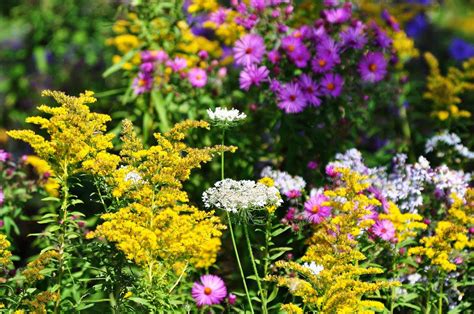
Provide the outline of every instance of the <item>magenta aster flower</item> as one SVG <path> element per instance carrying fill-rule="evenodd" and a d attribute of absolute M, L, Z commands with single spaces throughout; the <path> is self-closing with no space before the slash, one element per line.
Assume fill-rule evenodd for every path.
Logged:
<path fill-rule="evenodd" d="M 379 52 L 369 52 L 362 58 L 358 66 L 359 73 L 364 81 L 371 82 L 377 82 L 383 79 L 387 72 L 387 62 L 384 57 L 383 53 Z"/>
<path fill-rule="evenodd" d="M 311 64 L 312 70 L 316 73 L 323 73 L 327 72 L 333 68 L 336 64 L 337 58 L 339 58 L 338 56 L 328 52 L 321 52 L 323 53 L 318 53 L 312 60 Z"/>
<path fill-rule="evenodd" d="M 322 194 L 317 194 L 309 199 L 309 200 L 305 202 L 304 206 L 305 212 L 305 217 L 309 222 L 318 224 L 322 222 L 325 218 L 331 215 L 331 207 L 323 204 L 329 200 L 329 198 Z"/>
<path fill-rule="evenodd" d="M 260 86 L 260 83 L 268 78 L 269 70 L 264 66 L 259 67 L 255 64 L 251 64 L 244 69 L 240 74 L 239 80 L 241 89 L 248 90 L 253 85 Z"/>
<path fill-rule="evenodd" d="M 186 59 L 178 57 L 176 57 L 172 60 L 168 60 L 166 63 L 166 65 L 170 67 L 173 71 L 174 72 L 179 72 L 179 71 L 184 69 L 187 67 L 187 63 Z"/>
<path fill-rule="evenodd" d="M 225 298 L 227 294 L 227 290 L 224 281 L 219 277 L 215 275 L 203 275 L 200 277 L 200 281 L 194 282 L 192 289 L 192 296 L 195 300 L 198 306 L 218 304 Z"/>
<path fill-rule="evenodd" d="M 288 83 L 281 87 L 279 94 L 279 100 L 278 107 L 283 110 L 287 113 L 297 113 L 302 112 L 306 105 L 305 97 L 298 84 L 292 83 Z"/>
<path fill-rule="evenodd" d="M 327 9 L 323 10 L 323 15 L 327 21 L 331 24 L 341 24 L 347 21 L 351 18 L 352 12 L 351 4 L 350 3 L 346 3 L 342 8 L 335 8 Z"/>
<path fill-rule="evenodd" d="M 271 50 L 267 55 L 268 58 L 271 63 L 275 64 L 279 62 L 281 58 L 281 57 L 280 53 L 276 50 Z"/>
<path fill-rule="evenodd" d="M 148 92 L 152 89 L 153 83 L 153 77 L 147 73 L 139 72 L 137 77 L 134 80 L 132 86 L 136 95 L 139 95 Z"/>
<path fill-rule="evenodd" d="M 0 187 L 0 206 L 3 204 L 4 200 L 4 194 L 2 189 Z"/>
<path fill-rule="evenodd" d="M 344 48 L 362 49 L 367 43 L 367 38 L 365 37 L 364 30 L 365 26 L 359 20 L 356 25 L 348 27 L 348 28 L 340 33 L 341 42 Z"/>
<path fill-rule="evenodd" d="M 189 71 L 188 76 L 189 82 L 190 82 L 192 86 L 200 88 L 205 86 L 207 82 L 207 74 L 204 69 L 198 68 L 193 68 Z"/>
<path fill-rule="evenodd" d="M 261 36 L 254 34 L 248 34 L 239 39 L 236 43 L 233 49 L 234 53 L 235 62 L 239 65 L 247 66 L 254 63 L 260 63 L 265 52 L 265 46 L 263 38 Z"/>
<path fill-rule="evenodd" d="M 10 154 L 4 150 L 2 149 L 0 149 L 0 162 L 4 162 L 8 160 L 10 156 Z"/>
<path fill-rule="evenodd" d="M 226 21 L 228 14 L 231 11 L 228 9 L 219 8 L 218 10 L 210 14 L 209 19 L 209 21 L 213 22 L 218 26 L 222 24 Z"/>
<path fill-rule="evenodd" d="M 320 83 L 320 84 L 323 94 L 328 95 L 334 97 L 338 97 L 341 93 L 344 82 L 343 78 L 339 74 L 331 73 L 327 73 L 322 79 Z"/>
<path fill-rule="evenodd" d="M 374 234 L 380 238 L 386 241 L 390 241 L 395 239 L 395 228 L 392 222 L 388 220 L 379 220 L 373 225 L 371 229 L 373 233 Z"/>
<path fill-rule="evenodd" d="M 320 96 L 318 85 L 312 80 L 310 76 L 306 74 L 302 74 L 299 78 L 299 85 L 308 104 L 317 107 L 321 105 L 321 99 L 317 96 Z"/>

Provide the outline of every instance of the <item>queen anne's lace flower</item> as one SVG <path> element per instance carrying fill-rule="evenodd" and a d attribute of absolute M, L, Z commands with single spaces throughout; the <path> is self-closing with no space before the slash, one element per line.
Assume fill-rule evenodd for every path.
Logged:
<path fill-rule="evenodd" d="M 219 208 L 227 211 L 236 213 L 242 210 L 254 210 L 281 205 L 282 200 L 278 191 L 275 187 L 269 187 L 261 183 L 249 180 L 244 180 L 238 181 L 230 179 L 225 179 L 215 183 L 214 187 L 210 188 L 204 192 L 202 198 L 204 203 L 207 208 Z"/>
<path fill-rule="evenodd" d="M 207 113 L 211 122 L 215 125 L 222 127 L 230 127 L 235 125 L 243 120 L 248 116 L 246 114 L 234 108 L 230 109 L 218 107 L 213 111 L 210 109 L 207 110 Z"/>
<path fill-rule="evenodd" d="M 306 183 L 302 177 L 298 176 L 292 176 L 286 172 L 272 169 L 269 165 L 263 169 L 261 173 L 261 177 L 268 177 L 274 180 L 274 184 L 277 189 L 283 194 L 288 195 L 286 194 L 292 191 L 301 191 L 306 187 Z"/>

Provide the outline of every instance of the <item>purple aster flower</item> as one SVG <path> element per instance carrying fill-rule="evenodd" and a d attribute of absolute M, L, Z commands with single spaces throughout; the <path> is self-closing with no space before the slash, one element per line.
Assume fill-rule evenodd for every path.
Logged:
<path fill-rule="evenodd" d="M 193 68 L 189 71 L 188 76 L 189 82 L 190 82 L 192 86 L 200 88 L 205 86 L 207 82 L 207 75 L 206 71 L 200 68 Z"/>
<path fill-rule="evenodd" d="M 267 6 L 267 1 L 265 0 L 250 0 L 250 6 L 256 10 L 259 11 L 263 11 Z"/>
<path fill-rule="evenodd" d="M 323 53 L 331 54 L 333 58 L 335 63 L 339 63 L 340 62 L 339 51 L 339 45 L 330 37 L 326 35 L 321 37 L 319 42 L 316 47 L 316 50 L 318 54 L 325 54 Z"/>
<path fill-rule="evenodd" d="M 281 47 L 285 50 L 288 55 L 291 55 L 301 49 L 303 49 L 300 47 L 304 46 L 304 45 L 301 40 L 301 39 L 291 36 L 287 36 L 282 39 Z"/>
<path fill-rule="evenodd" d="M 309 200 L 305 202 L 304 207 L 305 211 L 304 213 L 306 220 L 312 223 L 318 224 L 322 222 L 325 218 L 331 216 L 331 207 L 323 203 L 329 201 L 329 198 L 323 194 L 317 194 L 309 199 Z"/>
<path fill-rule="evenodd" d="M 278 94 L 281 91 L 282 87 L 281 83 L 278 80 L 274 79 L 269 79 L 270 84 L 269 85 L 270 90 L 273 92 Z"/>
<path fill-rule="evenodd" d="M 358 69 L 363 81 L 372 82 L 372 83 L 377 82 L 383 79 L 387 72 L 387 62 L 384 57 L 383 53 L 379 52 L 369 52 L 362 58 L 358 66 Z"/>
<path fill-rule="evenodd" d="M 248 90 L 253 85 L 260 86 L 261 82 L 267 79 L 269 73 L 268 69 L 264 66 L 262 66 L 258 67 L 258 66 L 254 64 L 252 64 L 248 66 L 242 71 L 241 71 L 239 79 L 241 89 Z"/>
<path fill-rule="evenodd" d="M 345 3 L 343 7 L 341 8 L 335 8 L 327 9 L 323 10 L 323 15 L 326 20 L 331 24 L 341 24 L 347 21 L 351 18 L 352 14 L 352 8 L 351 3 Z"/>
<path fill-rule="evenodd" d="M 275 64 L 279 62 L 281 58 L 281 56 L 278 50 L 271 50 L 267 55 L 268 58 L 271 63 Z"/>
<path fill-rule="evenodd" d="M 459 38 L 454 38 L 456 39 L 453 39 L 449 47 L 449 52 L 452 58 L 457 61 L 461 61 L 474 57 L 474 45 L 467 42 Z"/>
<path fill-rule="evenodd" d="M 0 188 L 0 207 L 4 202 L 5 198 L 4 197 L 4 193 L 2 188 Z"/>
<path fill-rule="evenodd" d="M 234 47 L 234 52 L 235 62 L 239 65 L 247 66 L 254 63 L 260 63 L 265 52 L 265 46 L 263 38 L 261 36 L 254 34 L 249 34 L 244 36 L 238 40 Z"/>
<path fill-rule="evenodd" d="M 173 72 L 178 72 L 186 68 L 187 66 L 187 60 L 183 58 L 179 57 L 176 57 L 172 60 L 168 60 L 165 64 L 171 68 Z"/>
<path fill-rule="evenodd" d="M 279 100 L 278 107 L 283 110 L 287 113 L 297 113 L 302 112 L 306 105 L 305 97 L 298 84 L 293 83 L 289 83 L 282 86 L 278 96 Z"/>
<path fill-rule="evenodd" d="M 9 153 L 2 149 L 0 149 L 0 162 L 4 162 L 8 160 L 10 156 L 10 153 Z"/>
<path fill-rule="evenodd" d="M 388 36 L 386 32 L 380 29 L 378 29 L 375 36 L 376 44 L 382 48 L 389 48 L 392 44 L 392 39 Z"/>
<path fill-rule="evenodd" d="M 228 301 L 230 305 L 234 305 L 236 303 L 237 297 L 237 296 L 231 293 L 228 296 Z"/>
<path fill-rule="evenodd" d="M 200 280 L 194 283 L 192 289 L 192 297 L 195 299 L 197 306 L 220 304 L 227 294 L 227 290 L 224 281 L 219 277 L 215 275 L 201 275 Z"/>
<path fill-rule="evenodd" d="M 290 58 L 298 68 L 302 68 L 306 67 L 311 57 L 311 55 L 308 49 L 305 45 L 301 45 L 297 50 L 290 54 Z"/>
<path fill-rule="evenodd" d="M 365 37 L 364 30 L 365 26 L 359 20 L 356 25 L 348 27 L 348 28 L 340 33 L 341 42 L 343 47 L 357 49 L 361 49 L 365 46 L 367 42 L 367 38 Z"/>
<path fill-rule="evenodd" d="M 327 73 L 321 80 L 320 84 L 323 94 L 334 97 L 338 97 L 341 93 L 344 82 L 343 78 L 339 74 L 331 73 Z"/>
<path fill-rule="evenodd" d="M 384 9 L 381 14 L 382 19 L 396 32 L 400 31 L 400 27 L 398 22 L 395 18 L 395 17 L 390 14 L 387 9 Z"/>
<path fill-rule="evenodd" d="M 146 73 L 140 72 L 139 72 L 137 77 L 134 80 L 132 86 L 136 95 L 139 95 L 148 92 L 152 89 L 153 83 L 153 77 Z"/>
<path fill-rule="evenodd" d="M 339 4 L 339 0 L 324 0 L 323 2 L 324 6 L 329 7 L 334 7 L 338 5 Z"/>
<path fill-rule="evenodd" d="M 310 76 L 306 74 L 302 74 L 299 78 L 299 85 L 308 104 L 317 107 L 321 105 L 321 99 L 317 96 L 320 96 L 318 85 L 312 80 Z"/>
<path fill-rule="evenodd" d="M 319 53 L 313 58 L 311 63 L 312 69 L 315 73 L 324 73 L 332 69 L 336 64 L 337 59 L 339 59 L 339 56 L 332 53 L 326 52 L 322 52 L 324 53 Z"/>

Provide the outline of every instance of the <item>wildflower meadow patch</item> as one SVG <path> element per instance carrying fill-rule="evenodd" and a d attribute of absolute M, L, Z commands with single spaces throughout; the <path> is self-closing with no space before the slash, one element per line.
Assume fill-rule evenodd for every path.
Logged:
<path fill-rule="evenodd" d="M 386 313 L 470 313 L 474 311 L 473 268 L 474 226 L 474 124 L 472 118 L 474 95 L 474 7 L 471 1 L 354 1 L 228 0 L 35 1 L 19 0 L 0 3 L 0 311 L 7 313 Z"/>

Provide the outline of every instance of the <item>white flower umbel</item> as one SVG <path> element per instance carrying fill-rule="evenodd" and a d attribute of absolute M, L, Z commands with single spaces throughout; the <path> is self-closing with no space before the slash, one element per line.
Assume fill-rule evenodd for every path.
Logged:
<path fill-rule="evenodd" d="M 275 187 L 269 187 L 263 184 L 248 180 L 244 180 L 238 181 L 230 179 L 225 179 L 215 183 L 214 187 L 210 188 L 204 192 L 202 198 L 206 208 L 217 208 L 236 213 L 242 210 L 252 210 L 263 209 L 270 206 L 281 206 L 282 200 L 278 191 Z"/>
<path fill-rule="evenodd" d="M 247 116 L 246 114 L 234 108 L 230 109 L 219 107 L 217 107 L 214 111 L 210 109 L 206 110 L 208 115 L 211 123 L 217 126 L 224 127 L 230 127 L 236 125 L 244 120 Z"/>
<path fill-rule="evenodd" d="M 304 262 L 303 267 L 307 268 L 315 275 L 319 275 L 320 272 L 324 270 L 324 267 L 321 265 L 316 264 L 313 260 L 311 263 Z"/>
<path fill-rule="evenodd" d="M 275 170 L 268 166 L 263 169 L 261 173 L 261 177 L 268 177 L 273 179 L 276 188 L 278 188 L 282 194 L 286 195 L 289 191 L 301 191 L 306 187 L 306 183 L 302 177 L 298 176 L 292 176 L 288 173 L 283 171 Z"/>
<path fill-rule="evenodd" d="M 130 171 L 125 175 L 124 180 L 126 182 L 131 182 L 132 184 L 136 184 L 144 182 L 140 174 L 135 171 Z"/>

